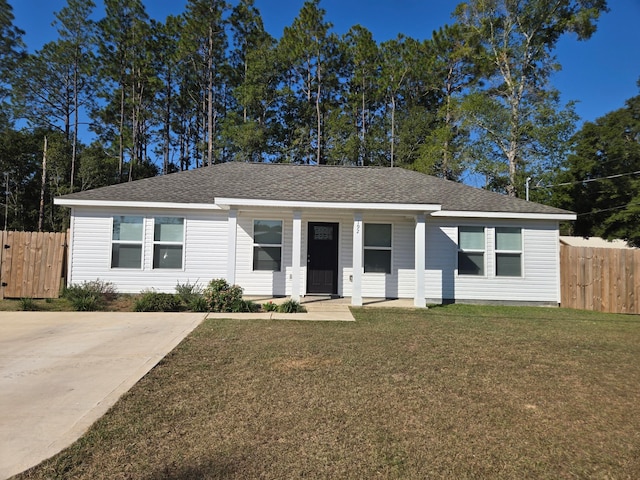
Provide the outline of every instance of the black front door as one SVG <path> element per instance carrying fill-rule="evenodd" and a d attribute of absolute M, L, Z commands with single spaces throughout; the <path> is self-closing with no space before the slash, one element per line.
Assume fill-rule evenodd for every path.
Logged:
<path fill-rule="evenodd" d="M 337 294 L 338 282 L 338 223 L 329 223 L 309 222 L 308 228 L 307 287 L 307 293 L 312 294 Z"/>

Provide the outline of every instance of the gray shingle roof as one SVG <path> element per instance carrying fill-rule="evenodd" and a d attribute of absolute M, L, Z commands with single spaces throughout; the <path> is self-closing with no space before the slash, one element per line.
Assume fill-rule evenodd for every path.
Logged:
<path fill-rule="evenodd" d="M 71 194 L 60 197 L 66 200 L 84 200 L 181 203 L 213 203 L 215 197 L 246 199 L 324 202 L 363 203 L 440 204 L 443 210 L 493 212 L 556 214 L 567 214 L 567 211 L 506 196 L 401 168 L 327 166 L 251 163 L 236 163 L 232 162 L 156 177 Z"/>

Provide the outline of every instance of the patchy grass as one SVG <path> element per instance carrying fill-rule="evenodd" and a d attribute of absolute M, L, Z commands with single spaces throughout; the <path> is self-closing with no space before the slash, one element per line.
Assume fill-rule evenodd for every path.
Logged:
<path fill-rule="evenodd" d="M 640 320 L 636 317 L 553 309 L 456 306 L 423 310 L 355 309 L 356 323 L 209 320 L 198 328 L 127 394 L 74 445 L 17 479 L 122 479 L 377 478 L 607 479 L 640 478 Z"/>

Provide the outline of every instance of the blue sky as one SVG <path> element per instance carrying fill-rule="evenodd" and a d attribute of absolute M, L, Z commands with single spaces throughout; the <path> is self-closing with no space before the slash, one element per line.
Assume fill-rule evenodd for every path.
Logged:
<path fill-rule="evenodd" d="M 610 0 L 610 12 L 601 17 L 596 34 L 587 42 L 579 42 L 569 34 L 561 40 L 556 53 L 563 70 L 553 76 L 553 85 L 560 90 L 564 102 L 571 100 L 579 101 L 575 109 L 583 121 L 591 121 L 624 106 L 624 101 L 640 93 L 637 82 L 640 77 L 640 0 Z M 333 23 L 335 32 L 342 35 L 353 25 L 359 24 L 370 30 L 378 42 L 394 38 L 400 33 L 418 39 L 430 38 L 433 31 L 451 21 L 451 13 L 459 2 L 454 0 L 321 0 L 321 7 L 326 10 L 326 20 Z M 43 44 L 56 38 L 56 31 L 50 24 L 54 19 L 53 13 L 62 9 L 66 4 L 66 0 L 8 0 L 14 10 L 15 24 L 26 32 L 24 39 L 30 52 L 39 49 Z M 284 27 L 291 24 L 305 0 L 256 0 L 255 4 L 263 15 L 266 31 L 279 38 Z M 162 20 L 169 14 L 178 14 L 184 10 L 185 0 L 144 0 L 150 17 Z M 102 16 L 102 0 L 94 0 L 97 5 L 96 15 Z"/>

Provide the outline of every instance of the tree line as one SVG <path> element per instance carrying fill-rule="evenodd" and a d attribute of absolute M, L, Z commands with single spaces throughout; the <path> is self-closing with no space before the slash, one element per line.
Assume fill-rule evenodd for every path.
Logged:
<path fill-rule="evenodd" d="M 594 33 L 599 16 L 608 10 L 606 0 L 467 0 L 453 10 L 452 21 L 422 41 L 400 34 L 394 39 L 377 43 L 368 29 L 357 24 L 341 35 L 335 33 L 319 0 L 307 0 L 292 23 L 276 38 L 266 31 L 254 0 L 186 0 L 184 12 L 161 21 L 150 18 L 142 0 L 104 0 L 103 17 L 94 22 L 96 6 L 91 0 L 69 0 L 53 19 L 58 37 L 33 53 L 27 53 L 7 0 L 0 0 L 0 162 L 4 175 L 9 229 L 64 229 L 66 212 L 53 209 L 52 198 L 67 193 L 229 161 L 276 162 L 404 167 L 459 182 L 472 175 L 486 187 L 512 196 L 524 196 L 525 178 L 534 177 L 551 185 L 559 171 L 565 171 L 567 156 L 572 148 L 577 118 L 571 104 L 562 105 L 549 77 L 559 68 L 553 49 L 565 33 L 585 41 Z M 560 203 L 559 196 L 537 188 L 534 199 Z"/>

